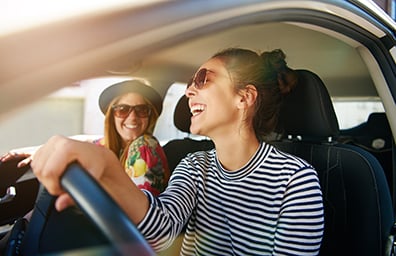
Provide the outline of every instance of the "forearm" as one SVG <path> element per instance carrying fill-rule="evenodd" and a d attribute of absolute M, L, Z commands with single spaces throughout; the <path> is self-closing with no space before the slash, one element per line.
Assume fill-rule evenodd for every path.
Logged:
<path fill-rule="evenodd" d="M 116 202 L 125 212 L 134 223 L 137 224 L 143 219 L 147 211 L 149 206 L 149 202 L 146 196 L 132 181 L 127 174 L 123 171 L 113 170 L 111 176 L 104 176 L 100 182 L 101 184 Z"/>

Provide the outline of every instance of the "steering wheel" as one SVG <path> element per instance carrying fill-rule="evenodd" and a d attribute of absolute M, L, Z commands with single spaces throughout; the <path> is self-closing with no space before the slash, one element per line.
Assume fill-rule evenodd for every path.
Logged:
<path fill-rule="evenodd" d="M 152 256 L 156 255 L 151 247 L 126 214 L 115 202 L 109 195 L 89 173 L 82 168 L 79 164 L 75 162 L 69 165 L 61 179 L 61 183 L 63 187 L 71 196 L 82 211 L 93 221 L 109 240 L 116 250 L 122 255 L 131 255 L 131 252 L 136 255 Z"/>

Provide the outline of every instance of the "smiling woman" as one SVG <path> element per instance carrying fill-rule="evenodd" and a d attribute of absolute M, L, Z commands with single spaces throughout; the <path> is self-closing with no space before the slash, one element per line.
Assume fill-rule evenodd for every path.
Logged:
<path fill-rule="evenodd" d="M 146 84 L 142 81 L 135 79 L 133 80 L 127 80 L 111 85 L 103 90 L 99 97 L 99 106 L 102 112 L 105 116 L 104 125 L 104 137 L 93 142 L 111 150 L 114 154 L 118 156 L 128 175 L 139 188 L 146 189 L 156 196 L 163 192 L 167 185 L 170 173 L 165 155 L 162 148 L 157 139 L 152 135 L 158 118 L 162 111 L 162 98 L 151 86 Z"/>

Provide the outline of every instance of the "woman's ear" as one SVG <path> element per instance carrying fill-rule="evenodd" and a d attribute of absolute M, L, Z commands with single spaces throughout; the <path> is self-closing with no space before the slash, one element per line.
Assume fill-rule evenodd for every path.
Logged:
<path fill-rule="evenodd" d="M 248 108 L 253 105 L 254 105 L 257 98 L 257 94 L 258 94 L 256 87 L 250 84 L 248 85 L 246 85 L 245 88 L 240 91 L 240 98 L 239 102 L 238 107 L 243 108 Z"/>

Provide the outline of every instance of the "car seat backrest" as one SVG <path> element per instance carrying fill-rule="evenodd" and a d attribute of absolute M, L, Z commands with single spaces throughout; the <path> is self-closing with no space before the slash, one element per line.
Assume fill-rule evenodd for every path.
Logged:
<path fill-rule="evenodd" d="M 375 157 L 368 152 L 355 146 L 341 144 L 336 142 L 339 131 L 336 115 L 327 90 L 321 79 L 315 74 L 306 70 L 297 70 L 299 78 L 298 86 L 285 98 L 281 110 L 277 132 L 281 134 L 281 139 L 270 142 L 280 149 L 298 156 L 311 163 L 317 171 L 319 177 L 323 195 L 325 215 L 325 228 L 320 255 L 383 255 L 390 248 L 389 239 L 394 221 L 392 202 L 383 169 Z"/>
<path fill-rule="evenodd" d="M 368 151 L 376 157 L 384 169 L 388 181 L 389 187 L 393 188 L 392 159 L 392 144 L 393 142 L 391 129 L 387 118 L 385 112 L 372 112 L 366 121 L 352 128 L 341 130 L 338 141 L 342 143 L 354 145 L 362 148 Z"/>
<path fill-rule="evenodd" d="M 169 169 L 172 172 L 180 161 L 183 158 L 189 153 L 208 150 L 214 148 L 214 145 L 212 141 L 208 139 L 201 139 L 199 140 L 186 137 L 185 138 L 172 140 L 165 144 L 163 147 L 166 157 L 167 155 Z M 184 94 L 179 100 L 175 108 L 174 115 L 174 123 L 177 128 L 181 131 L 186 133 L 190 133 L 189 128 L 190 130 L 191 119 L 190 121 L 191 115 L 190 110 L 188 106 L 188 99 Z"/>

